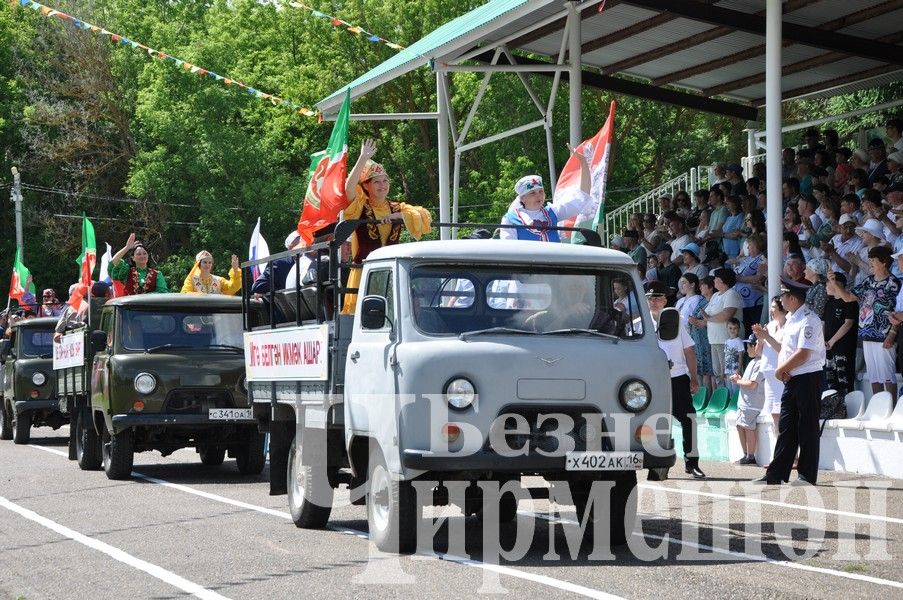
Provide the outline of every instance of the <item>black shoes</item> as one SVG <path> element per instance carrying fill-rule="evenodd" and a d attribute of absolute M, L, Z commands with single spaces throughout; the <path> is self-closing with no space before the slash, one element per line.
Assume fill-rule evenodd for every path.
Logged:
<path fill-rule="evenodd" d="M 739 465 L 757 465 L 756 459 L 754 455 L 747 455 L 735 462 L 734 464 Z"/>
<path fill-rule="evenodd" d="M 751 483 L 755 485 L 781 485 L 782 481 L 778 479 L 773 479 L 767 475 L 759 479 L 752 480 Z"/>
<path fill-rule="evenodd" d="M 699 467 L 697 462 L 693 462 L 687 461 L 685 464 L 685 473 L 692 475 L 694 479 L 704 479 L 707 477 L 704 473 Z"/>

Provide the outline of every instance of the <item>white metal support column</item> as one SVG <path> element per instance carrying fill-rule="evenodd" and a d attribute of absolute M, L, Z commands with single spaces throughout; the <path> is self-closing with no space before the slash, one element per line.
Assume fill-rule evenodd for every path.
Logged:
<path fill-rule="evenodd" d="M 767 255 L 771 258 L 768 262 L 768 289 L 769 299 L 779 293 L 782 262 L 779 258 L 782 254 L 783 227 L 782 192 L 782 140 L 781 131 L 782 109 L 782 91 L 781 87 L 782 71 L 782 0 L 766 0 L 766 146 L 767 210 Z"/>
<path fill-rule="evenodd" d="M 445 74 L 441 72 L 436 72 L 436 94 L 438 118 L 437 123 L 438 137 L 437 135 L 438 157 L 439 192 L 439 209 L 441 222 L 449 222 L 450 213 L 449 190 L 449 123 L 448 104 L 443 101 L 445 97 Z M 445 228 L 440 228 L 440 239 L 451 239 L 452 232 Z"/>
<path fill-rule="evenodd" d="M 581 18 L 580 13 L 577 9 L 577 2 L 567 1 L 565 5 L 568 12 L 568 51 L 569 77 L 569 140 L 572 147 L 576 148 L 582 141 L 582 63 Z"/>

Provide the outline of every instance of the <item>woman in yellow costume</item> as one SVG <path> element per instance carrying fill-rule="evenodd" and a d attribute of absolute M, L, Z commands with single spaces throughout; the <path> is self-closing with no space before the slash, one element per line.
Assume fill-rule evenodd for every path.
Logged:
<path fill-rule="evenodd" d="M 228 279 L 212 274 L 213 258 L 210 252 L 203 250 L 196 255 L 196 263 L 184 281 L 181 293 L 192 293 L 233 295 L 241 289 L 242 283 L 241 271 L 239 267 L 239 258 L 233 254 L 231 258 L 231 266 Z"/>
<path fill-rule="evenodd" d="M 359 158 L 346 179 L 345 192 L 350 202 L 344 213 L 344 220 L 360 219 L 379 220 L 380 224 L 363 224 L 351 235 L 351 248 L 352 262 L 360 264 L 374 250 L 384 246 L 396 244 L 400 241 L 402 226 L 416 239 L 431 232 L 431 216 L 426 208 L 388 200 L 390 181 L 383 165 L 370 160 L 376 150 L 376 143 L 368 138 L 362 145 Z M 361 269 L 357 267 L 350 270 L 347 287 L 356 288 L 360 285 Z M 347 315 L 354 312 L 357 295 L 346 294 L 342 311 Z"/>

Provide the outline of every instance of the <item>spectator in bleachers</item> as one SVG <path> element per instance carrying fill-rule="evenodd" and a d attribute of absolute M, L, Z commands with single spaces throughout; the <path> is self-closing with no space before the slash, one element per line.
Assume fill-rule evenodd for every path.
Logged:
<path fill-rule="evenodd" d="M 647 256 L 647 261 L 645 274 L 643 280 L 644 284 L 652 281 L 656 281 L 658 277 L 658 256 L 654 253 L 652 253 Z"/>
<path fill-rule="evenodd" d="M 712 180 L 711 185 L 716 185 L 728 180 L 726 166 L 724 163 L 714 163 L 712 169 L 713 167 L 713 176 Z"/>
<path fill-rule="evenodd" d="M 852 170 L 849 160 L 852 155 L 852 150 L 841 146 L 835 153 L 835 167 L 832 187 L 835 192 L 842 194 L 846 191 L 846 187 Z"/>
<path fill-rule="evenodd" d="M 811 163 L 809 157 L 800 157 L 797 162 L 797 169 L 799 184 L 799 190 L 800 194 L 805 195 L 811 194 L 813 184 L 814 184 L 813 178 L 811 172 Z"/>
<path fill-rule="evenodd" d="M 683 260 L 683 274 L 693 274 L 698 278 L 704 277 L 708 274 L 708 270 L 705 265 L 701 263 L 700 255 L 701 251 L 699 245 L 693 242 L 690 242 L 681 248 L 681 253 Z"/>
<path fill-rule="evenodd" d="M 778 431 L 781 402 L 784 387 L 784 383 L 775 376 L 778 363 L 778 358 L 783 338 L 783 328 L 786 322 L 787 312 L 784 308 L 780 296 L 775 296 L 770 303 L 769 312 L 769 322 L 764 326 L 757 324 L 753 325 L 753 332 L 759 341 L 757 350 L 762 357 L 762 365 L 761 369 L 764 377 L 764 387 L 765 399 L 764 408 L 772 417 L 774 425 L 774 432 Z"/>
<path fill-rule="evenodd" d="M 891 118 L 886 121 L 885 129 L 887 137 L 890 138 L 893 151 L 898 151 L 903 152 L 903 119 L 897 118 Z"/>
<path fill-rule="evenodd" d="M 854 192 L 861 200 L 865 192 L 868 188 L 868 175 L 865 169 L 857 168 L 852 171 L 848 188 L 849 191 Z"/>
<path fill-rule="evenodd" d="M 856 233 L 857 222 L 848 214 L 844 214 L 840 217 L 839 224 L 840 233 L 836 234 L 830 241 L 822 244 L 822 250 L 827 258 L 832 260 L 832 271 L 849 274 L 851 266 L 846 258 L 847 254 L 854 254 L 863 246 L 863 241 Z"/>
<path fill-rule="evenodd" d="M 891 260 L 891 250 L 886 246 L 872 246 L 868 252 L 868 257 L 871 274 L 851 291 L 838 290 L 838 297 L 848 302 L 859 301 L 858 330 L 859 338 L 862 342 L 863 354 L 873 393 L 887 390 L 896 399 L 896 340 L 897 330 L 890 320 L 900 288 L 899 280 L 890 273 Z"/>
<path fill-rule="evenodd" d="M 798 178 L 794 177 L 789 177 L 784 180 L 782 187 L 783 202 L 784 206 L 791 205 L 796 206 L 799 200 L 800 194 L 800 182 Z"/>
<path fill-rule="evenodd" d="M 743 170 L 741 166 L 737 164 L 732 164 L 727 169 L 727 182 L 731 184 L 731 189 L 728 195 L 743 195 L 747 193 L 746 181 L 743 178 Z"/>
<path fill-rule="evenodd" d="M 812 285 L 812 282 L 805 277 L 805 261 L 802 255 L 792 254 L 785 260 L 782 281 L 792 286 L 807 289 Z"/>
<path fill-rule="evenodd" d="M 809 153 L 813 153 L 824 147 L 820 142 L 821 136 L 817 128 L 808 128 L 803 135 L 802 139 L 804 145 L 803 149 Z"/>
<path fill-rule="evenodd" d="M 679 268 L 683 266 L 683 258 L 681 254 L 682 248 L 692 241 L 692 237 L 686 232 L 686 220 L 675 211 L 671 211 L 667 216 L 669 233 L 671 238 L 669 243 L 673 250 L 671 261 Z"/>
<path fill-rule="evenodd" d="M 764 238 L 761 234 L 755 233 L 746 238 L 746 255 L 732 262 L 728 261 L 736 274 L 737 282 L 735 288 L 742 300 L 742 320 L 746 332 L 750 331 L 753 323 L 758 323 L 762 315 L 763 288 L 767 278 L 767 261 L 764 252 L 766 243 Z"/>
<path fill-rule="evenodd" d="M 728 337 L 727 322 L 742 310 L 742 300 L 734 287 L 736 280 L 736 275 L 732 270 L 725 268 L 719 268 L 714 271 L 714 287 L 715 291 L 704 311 L 703 315 L 711 348 L 714 376 L 714 386 L 718 387 L 724 385 L 724 345 Z"/>
<path fill-rule="evenodd" d="M 640 237 L 643 231 L 643 225 L 644 213 L 634 213 L 630 215 L 627 228 L 637 232 Z"/>
<path fill-rule="evenodd" d="M 786 265 L 786 261 L 792 256 L 802 256 L 802 251 L 797 234 L 791 230 L 785 230 L 783 236 L 783 254 L 782 259 L 784 264 Z"/>
<path fill-rule="evenodd" d="M 861 199 L 856 193 L 847 192 L 842 196 L 840 205 L 841 207 L 841 214 L 847 214 L 851 216 L 859 226 L 864 222 L 865 218 L 864 214 L 861 210 Z"/>
<path fill-rule="evenodd" d="M 761 190 L 761 184 L 759 178 L 755 177 L 751 177 L 746 180 L 746 194 L 754 197 L 758 195 Z"/>
<path fill-rule="evenodd" d="M 869 189 L 864 192 L 862 200 L 862 209 L 868 217 L 874 219 L 880 223 L 882 227 L 884 241 L 891 242 L 898 236 L 900 232 L 896 226 L 895 220 L 896 215 L 889 213 L 884 204 L 882 195 L 877 189 Z"/>
<path fill-rule="evenodd" d="M 828 274 L 827 288 L 828 298 L 825 306 L 824 317 L 824 331 L 826 350 L 826 376 L 828 389 L 833 389 L 845 396 L 854 389 L 855 379 L 855 362 L 859 306 L 857 300 L 845 300 L 842 296 L 846 293 L 847 279 L 842 271 Z"/>
<path fill-rule="evenodd" d="M 680 190 L 675 193 L 673 204 L 673 210 L 684 219 L 688 218 L 692 210 L 692 202 L 688 193 L 684 190 Z"/>
<path fill-rule="evenodd" d="M 737 426 L 741 448 L 744 455 L 736 464 L 745 465 L 753 465 L 758 464 L 755 455 L 757 448 L 757 419 L 765 404 L 764 383 L 764 375 L 762 371 L 762 362 L 758 353 L 756 336 L 751 335 L 744 342 L 750 360 L 742 375 L 738 374 L 731 375 L 731 382 L 739 389 Z"/>
<path fill-rule="evenodd" d="M 736 195 L 732 195 L 726 198 L 725 204 L 728 214 L 722 226 L 722 247 L 728 258 L 733 258 L 739 255 L 742 242 L 743 234 L 742 229 L 745 216 L 742 210 L 740 197 Z"/>
<path fill-rule="evenodd" d="M 813 283 L 806 292 L 805 304 L 821 319 L 823 318 L 825 305 L 827 298 L 826 284 L 829 265 L 827 261 L 823 258 L 813 258 L 807 261 L 804 272 L 804 278 Z"/>
<path fill-rule="evenodd" d="M 800 242 L 800 233 L 802 229 L 802 221 L 797 204 L 787 204 L 784 210 L 783 223 L 785 231 L 790 231 L 797 235 L 797 241 Z"/>
<path fill-rule="evenodd" d="M 879 177 L 888 173 L 888 168 L 886 158 L 886 150 L 884 142 L 880 138 L 875 138 L 869 141 L 868 150 L 869 157 L 868 174 L 868 183 L 870 187 Z"/>
<path fill-rule="evenodd" d="M 703 247 L 704 247 L 709 234 L 709 227 L 711 211 L 707 209 L 701 212 L 699 220 L 694 237 L 696 243 Z M 701 260 L 705 261 L 705 256 L 704 253 L 700 257 Z"/>
<path fill-rule="evenodd" d="M 659 209 L 658 216 L 656 223 L 656 228 L 661 231 L 666 230 L 668 224 L 666 215 L 672 211 L 672 199 L 670 195 L 663 195 L 658 200 L 658 205 Z"/>
<path fill-rule="evenodd" d="M 839 135 L 837 131 L 833 129 L 826 129 L 824 132 L 824 142 L 825 150 L 829 152 L 833 152 L 837 150 L 840 146 Z"/>
<path fill-rule="evenodd" d="M 813 257 L 811 250 L 812 246 L 816 248 L 820 245 L 818 234 L 821 230 L 822 226 L 822 221 L 815 212 L 818 206 L 816 200 L 810 195 L 805 194 L 801 196 L 798 206 L 801 226 L 798 232 L 800 244 L 803 249 L 803 255 L 806 260 Z M 817 239 L 814 245 L 810 243 L 811 238 Z M 822 233 L 822 239 L 828 234 Z"/>
<path fill-rule="evenodd" d="M 696 230 L 700 224 L 701 214 L 708 210 L 708 199 L 709 191 L 705 189 L 701 189 L 694 192 L 693 197 L 693 206 L 689 216 L 687 219 L 688 228 L 691 230 Z"/>
<path fill-rule="evenodd" d="M 854 286 L 858 285 L 864 281 L 868 277 L 870 272 L 869 267 L 870 251 L 874 248 L 883 246 L 887 243 L 884 237 L 884 229 L 880 222 L 874 219 L 867 219 L 865 223 L 860 227 L 856 227 L 856 233 L 860 235 L 863 241 L 862 247 L 854 254 L 848 254 L 846 258 L 852 268 L 850 273 L 854 278 Z"/>
<path fill-rule="evenodd" d="M 796 152 L 794 148 L 790 147 L 785 147 L 782 152 L 782 179 L 786 180 L 796 176 Z"/>
<path fill-rule="evenodd" d="M 681 276 L 681 269 L 670 260 L 673 255 L 673 248 L 668 244 L 663 242 L 656 250 L 656 255 L 658 259 L 657 276 L 657 280 L 666 284 L 672 291 L 672 295 L 677 289 L 679 280 Z"/>
<path fill-rule="evenodd" d="M 662 237 L 656 226 L 657 219 L 654 214 L 648 213 L 643 215 L 643 228 L 640 239 L 640 243 L 644 246 L 648 253 L 654 254 L 656 249 L 662 243 Z"/>
<path fill-rule="evenodd" d="M 895 151 L 887 157 L 888 172 L 887 176 L 888 182 L 887 192 L 903 192 L 903 151 Z"/>
<path fill-rule="evenodd" d="M 766 178 L 767 180 L 766 166 L 764 162 L 760 162 L 754 164 L 752 168 L 752 175 L 759 180 L 759 191 L 765 191 L 766 187 Z"/>
<path fill-rule="evenodd" d="M 728 215 L 727 209 L 724 205 L 724 200 L 725 196 L 723 190 L 716 186 L 710 190 L 709 197 L 709 206 L 711 210 L 708 227 L 707 240 L 714 239 L 720 240 L 722 236 L 722 229 L 725 221 Z"/>
<path fill-rule="evenodd" d="M 624 250 L 637 265 L 645 265 L 647 258 L 647 254 L 646 250 L 639 242 L 639 236 L 638 232 L 632 229 L 625 229 L 622 236 L 624 246 Z"/>

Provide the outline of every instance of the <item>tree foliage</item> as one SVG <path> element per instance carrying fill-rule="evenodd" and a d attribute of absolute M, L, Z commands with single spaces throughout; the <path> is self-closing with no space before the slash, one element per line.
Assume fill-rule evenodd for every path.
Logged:
<path fill-rule="evenodd" d="M 24 183 L 67 192 L 25 191 L 26 259 L 39 284 L 64 287 L 78 275 L 74 260 L 80 249 L 78 216 L 83 211 L 94 219 L 99 239 L 120 248 L 130 231 L 137 231 L 174 284 L 180 282 L 200 248 L 211 250 L 222 272 L 232 252 L 243 256 L 256 217 L 262 217 L 263 233 L 275 250 L 298 219 L 310 154 L 325 147 L 332 126 L 253 98 L 237 89 L 190 73 L 131 48 L 3 2 L 0 19 L 0 167 L 20 166 Z M 309 107 L 391 56 L 396 51 L 341 30 L 281 0 L 61 0 L 54 7 L 215 72 Z M 618 101 L 617 136 L 608 202 L 616 205 L 696 165 L 737 158 L 745 153 L 744 123 L 696 111 L 593 91 L 583 92 L 583 130 L 589 136 L 604 123 L 611 99 Z M 514 182 L 525 173 L 549 174 L 545 132 L 540 128 L 464 153 L 461 159 L 461 220 L 497 221 L 512 199 Z M 437 132 L 434 121 L 352 122 L 348 147 L 352 161 L 363 138 L 374 137 L 379 145 L 377 158 L 388 167 L 396 197 L 438 210 Z M 311 0 L 311 6 L 408 46 L 439 26 L 481 4 L 484 0 Z M 541 118 L 517 75 L 495 74 L 466 139 L 471 141 Z M 436 110 L 435 74 L 426 66 L 386 84 L 354 101 L 353 112 L 426 112 Z M 787 121 L 838 112 L 876 100 L 881 91 L 789 106 Z M 567 157 L 567 84 L 559 87 L 553 112 L 555 165 L 559 171 Z M 451 80 L 451 101 L 461 124 L 479 88 L 483 75 L 458 73 Z M 13 256 L 12 213 L 9 202 L 1 203 L 8 235 L 0 236 L 0 265 L 10 265 Z M 547 99 L 552 87 L 550 78 L 531 74 L 527 79 L 540 98 Z M 861 123 L 851 119 L 842 133 L 854 132 Z"/>

